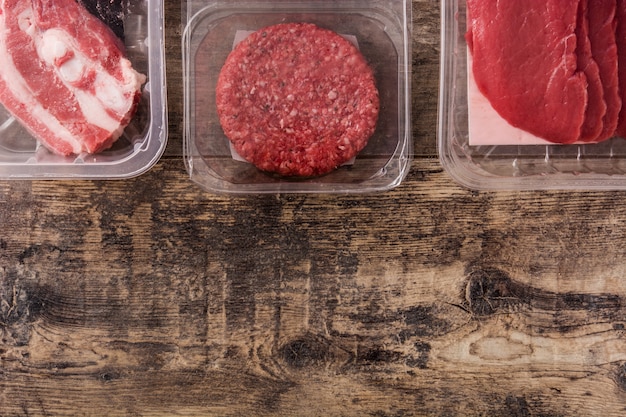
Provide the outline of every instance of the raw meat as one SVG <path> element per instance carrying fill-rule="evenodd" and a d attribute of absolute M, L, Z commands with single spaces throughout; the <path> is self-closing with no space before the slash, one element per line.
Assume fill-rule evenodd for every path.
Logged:
<path fill-rule="evenodd" d="M 626 6 L 624 0 L 552 0 L 545 2 L 514 2 L 510 0 L 468 0 L 469 29 L 466 35 L 472 56 L 472 80 L 497 113 L 512 126 L 553 143 L 596 143 L 626 132 L 626 122 L 622 104 L 626 83 Z M 575 87 L 574 93 L 565 87 L 561 93 L 560 85 Z M 481 120 L 475 112 L 470 111 L 473 120 Z M 576 47 L 572 48 L 571 39 L 575 37 Z M 575 8 L 577 13 L 574 21 L 571 13 Z M 478 101 L 470 97 L 470 104 Z M 476 132 L 476 125 L 469 130 Z M 579 127 L 579 136 L 574 135 Z M 579 112 L 583 108 L 582 120 Z M 576 65 L 571 64 L 574 56 Z"/>
<path fill-rule="evenodd" d="M 570 0 L 556 0 L 525 2 L 514 0 L 487 1 L 483 0 L 467 0 L 469 29 L 466 36 L 473 58 L 472 71 L 479 89 L 489 100 L 494 109 L 512 125 L 555 143 L 572 143 L 577 141 L 581 134 L 589 98 L 587 77 L 578 67 L 576 28 L 579 2 Z"/>
<path fill-rule="evenodd" d="M 63 155 L 98 152 L 110 147 L 121 134 L 135 112 L 145 76 L 136 72 L 123 54 L 123 46 L 108 27 L 73 0 L 0 0 L 0 101 L 37 138 L 53 152 Z"/>
<path fill-rule="evenodd" d="M 603 120 L 607 111 L 607 104 L 604 98 L 604 90 L 598 64 L 593 58 L 592 45 L 590 37 L 589 22 L 589 16 L 592 12 L 588 6 L 588 0 L 580 0 L 578 7 L 577 24 L 576 28 L 577 50 L 577 60 L 578 70 L 585 74 L 588 85 L 587 87 L 588 99 L 584 120 L 578 140 L 585 142 L 591 142 L 597 139 L 603 133 Z"/>
<path fill-rule="evenodd" d="M 605 104 L 606 112 L 602 120 L 602 129 L 599 135 L 586 141 L 599 142 L 614 136 L 617 125 L 619 113 L 622 105 L 622 101 L 619 93 L 618 64 L 616 37 L 616 0 L 584 0 L 585 2 L 589 1 L 588 16 L 589 35 L 593 59 L 598 65 L 603 93 L 603 100 Z M 590 100 L 589 107 L 594 106 Z M 622 42 L 626 42 L 626 38 L 622 38 Z M 586 139 L 581 137 L 582 142 Z"/>
<path fill-rule="evenodd" d="M 256 31 L 238 44 L 228 57 L 219 75 L 216 90 L 216 100 L 219 118 L 222 127 L 238 154 L 262 170 L 286 176 L 308 177 L 328 173 L 353 157 L 364 148 L 376 127 L 379 110 L 379 98 L 372 71 L 358 49 L 338 34 L 311 24 L 301 23 L 287 23 L 272 26 Z"/>
<path fill-rule="evenodd" d="M 618 59 L 618 72 L 620 96 L 621 96 L 622 102 L 626 103 L 626 0 L 617 0 L 616 17 L 616 32 Z M 622 105 L 620 112 L 616 129 L 616 134 L 622 137 L 626 137 L 626 106 Z"/>

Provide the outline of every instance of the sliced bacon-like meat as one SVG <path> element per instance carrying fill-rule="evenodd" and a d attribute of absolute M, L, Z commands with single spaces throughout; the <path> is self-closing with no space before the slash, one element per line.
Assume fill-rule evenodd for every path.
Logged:
<path fill-rule="evenodd" d="M 119 138 L 135 112 L 145 76 L 138 73 L 124 56 L 123 46 L 107 26 L 73 0 L 0 0 L 0 101 L 31 133 L 53 152 L 63 155 L 98 152 L 108 148 Z"/>

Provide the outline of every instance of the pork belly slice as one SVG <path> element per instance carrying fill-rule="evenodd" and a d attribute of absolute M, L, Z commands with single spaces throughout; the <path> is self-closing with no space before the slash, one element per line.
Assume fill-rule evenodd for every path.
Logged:
<path fill-rule="evenodd" d="M 478 87 L 498 114 L 514 126 L 554 143 L 572 143 L 577 141 L 581 135 L 589 99 L 587 77 L 578 67 L 576 30 L 579 0 L 555 0 L 524 2 L 517 0 L 467 0 L 467 7 L 469 27 L 466 37 L 473 57 L 472 71 Z"/>
<path fill-rule="evenodd" d="M 98 152 L 108 148 L 118 139 L 134 114 L 140 97 L 141 86 L 145 81 L 145 76 L 135 71 L 124 55 L 123 46 L 106 25 L 73 0 L 0 0 L 0 101 L 34 136 L 53 152 L 63 155 Z"/>

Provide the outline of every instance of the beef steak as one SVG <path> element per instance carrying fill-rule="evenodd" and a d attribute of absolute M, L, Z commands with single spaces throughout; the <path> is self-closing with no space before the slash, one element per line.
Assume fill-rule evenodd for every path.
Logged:
<path fill-rule="evenodd" d="M 588 84 L 587 88 L 588 100 L 585 112 L 585 116 L 578 141 L 591 142 L 595 140 L 602 134 L 604 126 L 603 121 L 607 111 L 607 104 L 604 98 L 604 90 L 600 72 L 600 68 L 593 56 L 591 38 L 594 34 L 590 34 L 589 9 L 589 0 L 580 0 L 578 6 L 577 23 L 575 32 L 577 41 L 577 60 L 578 70 L 584 73 Z"/>
<path fill-rule="evenodd" d="M 614 136 L 622 103 L 619 91 L 617 46 L 616 37 L 616 0 L 584 0 L 589 2 L 587 14 L 588 23 L 590 28 L 589 35 L 593 59 L 598 65 L 603 92 L 603 100 L 606 110 L 602 120 L 602 130 L 596 137 L 592 138 L 591 142 L 599 142 Z M 626 38 L 621 38 L 623 43 Z"/>
<path fill-rule="evenodd" d="M 466 37 L 473 59 L 473 73 L 478 87 L 498 113 L 512 125 L 553 142 L 562 143 L 573 143 L 580 137 L 589 98 L 587 77 L 578 67 L 576 26 L 579 0 L 556 0 L 538 1 L 500 0 L 496 1 L 468 0 L 467 4 L 469 28 Z"/>
<path fill-rule="evenodd" d="M 618 80 L 620 95 L 623 103 L 626 103 L 626 41 L 617 42 L 618 68 Z M 626 0 L 617 0 L 616 15 L 616 39 L 621 40 L 626 40 Z M 622 105 L 619 115 L 616 130 L 616 134 L 622 137 L 626 137 L 626 106 Z"/>

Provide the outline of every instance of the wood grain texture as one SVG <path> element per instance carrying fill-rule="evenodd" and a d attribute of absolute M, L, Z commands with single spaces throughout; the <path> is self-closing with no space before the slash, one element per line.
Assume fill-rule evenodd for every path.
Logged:
<path fill-rule="evenodd" d="M 622 257 L 626 248 L 622 193 L 474 193 L 455 187 L 434 160 L 417 159 L 406 183 L 393 192 L 367 196 L 265 196 L 226 198 L 205 193 L 188 181 L 179 161 L 165 159 L 146 175 L 126 182 L 2 183 L 4 227 L 0 245 L 2 348 L 0 407 L 8 415 L 98 414 L 103 415 L 555 415 L 622 415 L 626 398 L 625 289 Z"/>
<path fill-rule="evenodd" d="M 540 192 L 471 192 L 455 185 L 435 159 L 439 2 L 414 0 L 414 131 L 417 154 L 406 182 L 392 192 L 357 196 L 285 195 L 230 197 L 207 194 L 189 180 L 181 159 L 180 5 L 166 4 L 170 139 L 166 156 L 147 174 L 125 181 L 17 181 L 0 183 L 0 416 L 377 416 L 622 416 L 626 411 L 626 204 L 626 193 Z"/>

